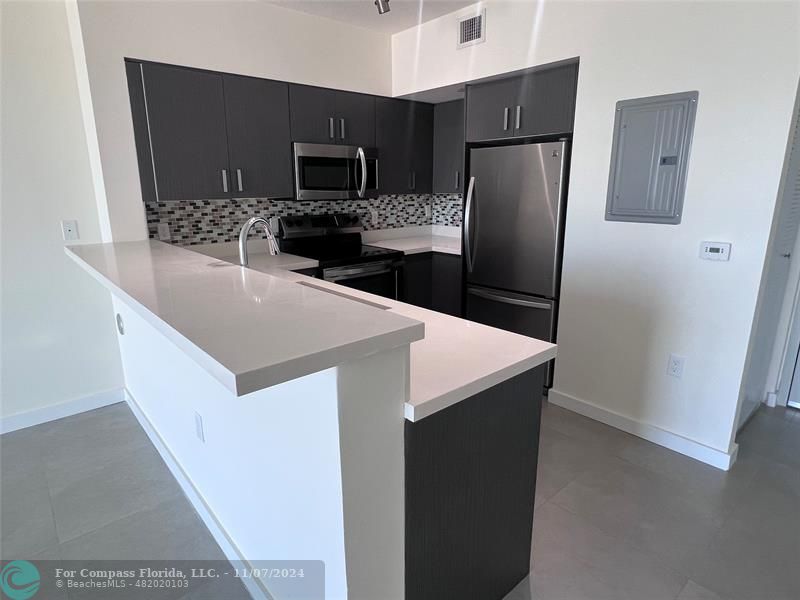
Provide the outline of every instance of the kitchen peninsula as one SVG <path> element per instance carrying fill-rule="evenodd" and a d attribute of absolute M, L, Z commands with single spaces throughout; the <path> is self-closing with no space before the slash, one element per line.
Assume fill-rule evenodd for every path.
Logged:
<path fill-rule="evenodd" d="M 386 598 L 416 600 L 450 597 L 500 599 L 528 572 L 535 481 L 543 365 L 555 356 L 555 345 L 293 273 L 314 266 L 315 261 L 291 256 L 254 255 L 248 268 L 155 241 L 70 246 L 68 255 L 112 292 L 130 405 L 230 560 L 324 560 L 326 598 Z M 251 582 L 250 594 L 266 598 L 270 582 Z"/>

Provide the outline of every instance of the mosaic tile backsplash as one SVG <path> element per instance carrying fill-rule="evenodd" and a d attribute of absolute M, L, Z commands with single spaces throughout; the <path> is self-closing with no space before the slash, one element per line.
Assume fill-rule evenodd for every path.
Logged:
<path fill-rule="evenodd" d="M 387 195 L 372 199 L 313 201 L 273 200 L 260 198 L 246 199 L 204 200 L 156 203 L 146 203 L 146 215 L 150 239 L 158 239 L 158 225 L 164 223 L 168 224 L 172 243 L 178 245 L 195 245 L 236 241 L 242 224 L 251 216 L 269 217 L 298 214 L 321 214 L 343 212 L 354 212 L 359 214 L 366 229 L 383 229 L 422 225 L 460 226 L 462 218 L 462 196 L 457 194 L 419 195 Z M 377 226 L 373 225 L 370 209 L 376 209 L 378 216 Z"/>

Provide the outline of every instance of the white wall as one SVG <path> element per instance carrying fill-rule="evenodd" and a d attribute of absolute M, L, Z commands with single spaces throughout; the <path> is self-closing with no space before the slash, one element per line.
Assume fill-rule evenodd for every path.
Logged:
<path fill-rule="evenodd" d="M 393 93 L 399 95 L 577 56 L 580 64 L 565 247 L 555 391 L 563 397 L 595 405 L 630 422 L 648 424 L 723 452 L 729 451 L 745 357 L 783 159 L 800 64 L 800 32 L 797 3 L 655 2 L 526 2 L 485 2 L 487 42 L 459 51 L 454 48 L 456 17 L 449 15 L 393 36 Z M 623 99 L 690 90 L 700 93 L 682 223 L 675 226 L 604 222 L 615 101 Z M 700 261 L 697 256 L 702 239 L 733 242 L 730 263 Z M 685 372 L 681 381 L 665 375 L 670 351 L 686 356 Z"/>
<path fill-rule="evenodd" d="M 219 2 L 79 1 L 78 7 L 101 160 L 113 239 L 118 241 L 147 238 L 123 59 L 129 57 L 205 68 L 222 71 L 387 95 L 391 92 L 391 52 L 389 36 L 260 2 L 237 1 Z"/>
<path fill-rule="evenodd" d="M 2 250 L 2 380 L 0 416 L 6 418 L 122 387 L 122 376 L 109 294 L 88 278 L 64 254 L 60 228 L 60 219 L 77 219 L 82 242 L 100 241 L 100 233 L 69 39 L 65 6 L 56 2 L 2 2 L 2 54 L 0 159 L 2 167 L 0 246 Z"/>

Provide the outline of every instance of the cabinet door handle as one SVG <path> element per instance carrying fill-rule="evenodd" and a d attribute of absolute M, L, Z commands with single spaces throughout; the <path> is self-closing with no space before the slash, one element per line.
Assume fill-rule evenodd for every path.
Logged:
<path fill-rule="evenodd" d="M 344 118 L 340 118 L 340 136 L 343 141 L 346 137 L 345 132 L 345 120 Z"/>
<path fill-rule="evenodd" d="M 515 129 L 519 130 L 521 125 L 521 114 L 522 108 L 519 104 L 516 108 L 515 127 Z"/>
<path fill-rule="evenodd" d="M 411 190 L 414 191 L 416 190 L 416 172 L 412 170 L 411 175 Z"/>
<path fill-rule="evenodd" d="M 222 180 L 223 192 L 226 193 L 228 192 L 228 176 L 227 169 L 223 169 L 221 170 Z"/>
<path fill-rule="evenodd" d="M 503 129 L 504 131 L 508 130 L 509 111 L 509 107 L 505 107 L 504 110 L 503 125 Z"/>
<path fill-rule="evenodd" d="M 239 192 L 243 192 L 243 185 L 242 170 L 238 167 L 236 170 L 238 189 Z"/>
<path fill-rule="evenodd" d="M 455 173 L 455 187 L 454 185 L 455 190 L 458 190 L 460 186 L 460 171 L 457 170 Z"/>
<path fill-rule="evenodd" d="M 331 140 L 335 139 L 334 123 L 334 119 L 333 117 L 329 117 L 329 137 Z"/>

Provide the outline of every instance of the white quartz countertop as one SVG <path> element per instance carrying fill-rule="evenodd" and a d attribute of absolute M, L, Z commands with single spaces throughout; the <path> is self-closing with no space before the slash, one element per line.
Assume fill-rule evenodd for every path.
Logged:
<path fill-rule="evenodd" d="M 384 239 L 364 242 L 370 245 L 390 249 L 403 251 L 406 254 L 412 254 L 430 252 L 436 252 L 457 255 L 461 255 L 461 241 L 459 237 L 436 235 L 409 237 Z"/>
<path fill-rule="evenodd" d="M 242 395 L 328 368 L 383 350 L 411 343 L 424 337 L 424 325 L 417 320 L 268 274 L 316 266 L 316 262 L 286 254 L 276 257 L 253 255 L 248 269 L 159 241 L 141 241 L 71 246 L 66 249 L 67 254 L 235 394 Z"/>
<path fill-rule="evenodd" d="M 425 338 L 414 342 L 410 345 L 410 395 L 404 409 L 407 420 L 416 421 L 459 402 L 521 373 L 556 358 L 556 344 L 520 335 L 338 285 L 287 271 L 273 270 L 272 273 L 287 280 L 329 290 L 334 294 L 383 306 L 388 313 L 425 323 Z"/>

